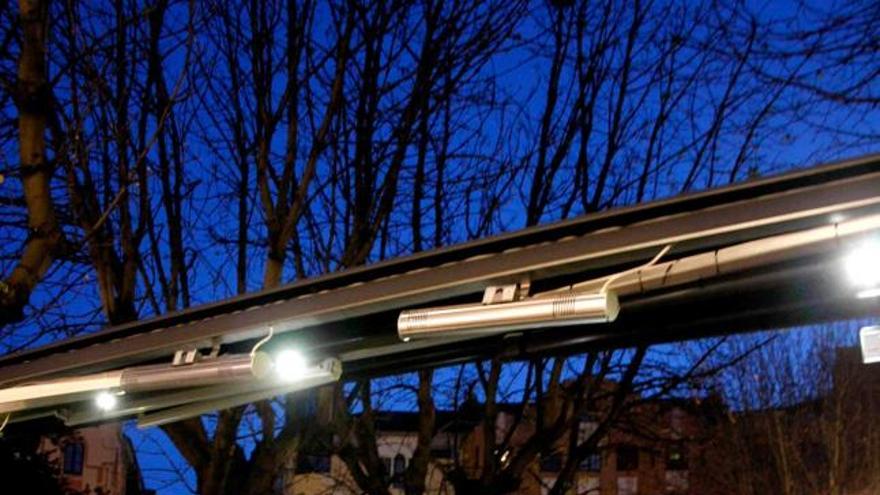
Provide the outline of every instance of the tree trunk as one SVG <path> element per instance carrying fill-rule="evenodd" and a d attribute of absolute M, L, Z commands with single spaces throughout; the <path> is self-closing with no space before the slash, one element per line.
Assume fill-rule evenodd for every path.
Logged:
<path fill-rule="evenodd" d="M 19 61 L 16 97 L 19 114 L 20 168 L 23 192 L 28 212 L 28 238 L 18 264 L 7 278 L 0 282 L 0 325 L 22 319 L 24 306 L 28 303 L 32 290 L 46 273 L 62 240 L 62 236 L 56 220 L 50 191 L 51 167 L 46 161 L 45 150 L 45 133 L 50 104 L 49 89 L 46 73 L 46 40 L 48 9 L 47 2 L 36 0 L 20 0 L 19 4 L 23 35 L 21 55 Z"/>

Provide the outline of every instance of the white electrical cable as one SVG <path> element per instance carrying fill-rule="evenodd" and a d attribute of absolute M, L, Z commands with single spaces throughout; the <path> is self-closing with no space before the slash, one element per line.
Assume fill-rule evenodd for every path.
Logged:
<path fill-rule="evenodd" d="M 652 259 L 650 261 L 643 265 L 611 275 L 602 286 L 600 290 L 600 294 L 605 294 L 613 282 L 621 277 L 632 273 L 636 273 L 642 270 L 650 267 L 657 263 L 673 246 L 673 244 L 668 244 Z"/>
<path fill-rule="evenodd" d="M 250 353 L 252 360 L 256 354 L 256 353 L 261 346 L 267 342 L 273 337 L 274 333 L 274 326 L 270 325 L 268 334 L 262 339 L 255 344 Z"/>
<path fill-rule="evenodd" d="M 7 413 L 4 420 L 3 421 L 1 425 L 0 423 L 0 433 L 1 435 L 7 424 L 11 416 L 11 413 Z"/>

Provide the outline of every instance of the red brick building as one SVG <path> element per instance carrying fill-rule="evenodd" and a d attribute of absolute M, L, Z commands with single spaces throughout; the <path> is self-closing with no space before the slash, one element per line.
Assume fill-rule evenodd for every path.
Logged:
<path fill-rule="evenodd" d="M 54 441 L 44 438 L 41 443 L 40 450 L 59 470 L 66 490 L 73 495 L 148 495 L 148 491 L 144 489 L 131 443 L 123 433 L 121 423 L 108 423 L 103 425 L 79 429 Z"/>
<path fill-rule="evenodd" d="M 632 411 L 579 465 L 568 493 L 603 495 L 704 495 L 711 480 L 704 479 L 695 469 L 712 437 L 712 419 L 719 409 L 719 401 L 664 400 L 646 402 Z M 436 432 L 431 444 L 432 460 L 426 478 L 427 494 L 452 494 L 456 491 L 444 476 L 454 465 L 464 470 L 469 477 L 478 477 L 485 449 L 490 448 L 483 436 L 481 404 L 466 404 L 457 411 L 437 411 Z M 418 412 L 376 411 L 379 453 L 389 474 L 392 494 L 403 493 L 402 475 L 415 449 L 418 420 Z M 321 461 L 299 466 L 278 492 L 287 495 L 306 495 L 322 493 L 353 494 L 360 493 L 342 461 L 331 456 Z M 564 463 L 569 439 L 565 436 L 558 441 L 552 452 L 539 458 L 527 468 L 518 493 L 540 495 L 550 491 Z M 514 451 L 535 434 L 531 413 L 514 404 L 500 404 L 496 424 L 496 444 L 509 435 L 509 450 Z M 598 424 L 588 415 L 578 423 L 578 444 L 588 437 Z M 499 452 L 501 463 L 513 452 Z"/>

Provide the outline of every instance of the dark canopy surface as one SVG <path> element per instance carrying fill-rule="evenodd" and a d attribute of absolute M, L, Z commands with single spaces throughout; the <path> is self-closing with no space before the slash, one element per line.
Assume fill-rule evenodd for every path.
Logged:
<path fill-rule="evenodd" d="M 828 224 L 847 218 L 880 212 L 880 156 L 870 156 L 626 208 L 621 208 L 327 275 L 90 334 L 0 358 L 0 385 L 166 359 L 177 349 L 209 346 L 218 341 L 227 351 L 245 350 L 272 325 L 279 334 L 271 344 L 295 343 L 314 355 L 340 356 L 347 376 L 381 374 L 470 359 L 503 350 L 512 358 L 526 354 L 578 349 L 580 345 L 620 345 L 636 340 L 662 340 L 807 323 L 879 313 L 876 300 L 857 300 L 839 286 L 836 253 L 816 253 L 750 272 L 746 271 L 654 293 L 622 298 L 621 316 L 614 324 L 551 329 L 459 342 L 434 341 L 405 344 L 398 341 L 395 323 L 400 310 L 419 306 L 478 301 L 486 285 L 514 282 L 527 275 L 535 291 L 546 290 L 619 271 L 649 259 L 668 243 L 675 245 L 668 257 L 677 258 L 747 241 Z"/>

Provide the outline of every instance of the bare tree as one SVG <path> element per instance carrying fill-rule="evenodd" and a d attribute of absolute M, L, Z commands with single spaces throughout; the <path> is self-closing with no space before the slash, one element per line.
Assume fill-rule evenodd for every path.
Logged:
<path fill-rule="evenodd" d="M 27 235 L 18 263 L 0 284 L 0 325 L 23 318 L 23 311 L 36 284 L 43 278 L 62 245 L 63 237 L 56 218 L 50 186 L 53 164 L 48 160 L 45 139 L 47 123 L 50 117 L 51 99 L 47 72 L 46 41 L 48 30 L 48 2 L 22 0 L 18 5 L 22 26 L 22 40 L 15 91 L 15 103 L 18 109 L 19 167 L 23 195 L 27 208 Z"/>
<path fill-rule="evenodd" d="M 773 340 L 736 366 L 730 368 L 712 381 L 733 409 L 720 423 L 714 442 L 720 451 L 734 454 L 727 456 L 712 456 L 715 461 L 699 468 L 718 481 L 718 492 L 743 494 L 762 493 L 869 493 L 877 488 L 876 459 L 870 454 L 877 445 L 878 433 L 875 427 L 876 406 L 871 391 L 875 385 L 868 377 L 870 367 L 862 364 L 858 349 L 850 346 L 854 342 L 851 323 L 832 326 L 794 330 Z M 747 345 L 766 336 L 732 338 L 731 347 Z M 738 459 L 723 463 L 722 459 Z"/>
<path fill-rule="evenodd" d="M 419 2 L 366 0 L 197 2 L 181 0 L 144 2 L 113 0 L 38 2 L 19 2 L 20 19 L 6 4 L 0 5 L 0 140 L 19 139 L 19 157 L 3 155 L 0 234 L 4 280 L 0 286 L 0 323 L 6 345 L 10 350 L 107 324 L 116 324 L 302 278 L 545 221 L 741 179 L 767 169 L 761 160 L 780 128 L 805 115 L 811 101 L 860 110 L 860 119 L 872 114 L 873 6 L 857 5 L 824 22 L 819 14 L 791 33 L 735 3 L 568 1 Z M 374 381 L 366 380 L 211 415 L 212 429 L 197 418 L 163 428 L 196 473 L 200 494 L 267 493 L 300 453 L 329 451 L 343 459 L 361 491 L 387 494 L 390 484 L 375 441 Z M 481 434 L 494 440 L 499 396 L 512 369 L 524 370 L 518 421 L 535 425 L 529 438 L 501 460 L 512 439 L 500 437 L 472 465 L 455 465 L 446 475 L 458 490 L 510 491 L 521 485 L 529 466 L 570 438 L 583 411 L 604 403 L 605 418 L 590 439 L 567 443 L 564 467 L 552 491 L 564 492 L 579 461 L 637 405 L 642 389 L 669 390 L 708 371 L 688 369 L 645 378 L 651 352 L 641 348 L 511 364 L 493 360 L 473 366 L 472 388 L 483 396 Z M 424 493 L 439 395 L 434 371 L 421 371 L 407 386 L 419 414 L 417 449 L 405 475 L 407 493 Z M 817 77 L 823 71 L 852 70 L 853 85 Z M 241 436 L 246 431 L 255 448 L 248 457 Z M 301 410 L 313 399 L 318 411 Z"/>
<path fill-rule="evenodd" d="M 218 152 L 232 151 L 236 165 L 231 169 L 239 218 L 236 242 L 238 253 L 238 290 L 244 290 L 252 266 L 241 262 L 254 243 L 266 247 L 263 288 L 279 285 L 290 249 L 296 278 L 316 273 L 304 260 L 317 260 L 317 272 L 364 263 L 373 256 L 376 238 L 388 239 L 391 213 L 399 201 L 403 171 L 409 168 L 409 152 L 419 127 L 422 133 L 416 167 L 426 168 L 429 141 L 425 126 L 449 117 L 448 106 L 506 39 L 524 5 L 519 3 L 491 6 L 427 2 L 414 12 L 401 2 L 353 2 L 323 6 L 327 24 L 315 27 L 316 4 L 244 2 L 233 16 L 227 4 L 214 5 L 206 33 L 208 42 L 216 47 L 217 58 L 205 64 L 203 105 L 223 103 L 222 109 L 203 126 L 221 130 L 223 146 L 214 146 Z M 236 439 L 240 423 L 250 413 L 240 410 L 219 413 L 213 438 L 208 439 L 199 423 L 174 425 L 165 429 L 197 468 L 201 493 L 263 493 L 271 488 L 279 468 L 300 448 L 316 448 L 320 435 L 303 435 L 303 431 L 321 432 L 333 427 L 343 429 L 342 444 L 333 446 L 360 471 L 362 465 L 367 472 L 357 479 L 371 493 L 387 490 L 375 450 L 368 445 L 369 415 L 349 416 L 351 400 L 368 398 L 371 383 L 363 381 L 354 397 L 346 398 L 342 388 L 319 392 L 323 410 L 333 410 L 337 418 L 329 424 L 324 413 L 309 419 L 297 415 L 295 399 L 286 400 L 282 408 L 267 402 L 254 407 L 263 435 L 252 458 L 246 461 Z M 266 233 L 254 235 L 249 219 L 253 201 L 259 202 Z M 344 209 L 329 225 L 318 218 L 322 198 L 333 198 L 326 210 Z M 190 447 L 193 437 L 207 440 L 200 452 Z M 256 199 L 249 193 L 255 175 Z M 311 235 L 312 250 L 302 240 Z M 441 161 L 448 151 L 439 146 Z M 329 45 L 321 37 L 329 30 Z M 301 232 L 303 219 L 310 227 Z"/>
<path fill-rule="evenodd" d="M 518 161 L 528 164 L 522 178 L 526 225 L 655 197 L 741 179 L 758 154 L 768 129 L 785 124 L 793 117 L 780 99 L 788 80 L 762 82 L 757 73 L 762 67 L 755 52 L 769 29 L 755 18 L 720 4 L 698 4 L 678 2 L 631 2 L 547 2 L 531 21 L 538 33 L 528 45 L 544 63 L 536 67 L 547 72 L 523 107 L 526 134 L 518 134 L 511 142 L 528 143 Z"/>

